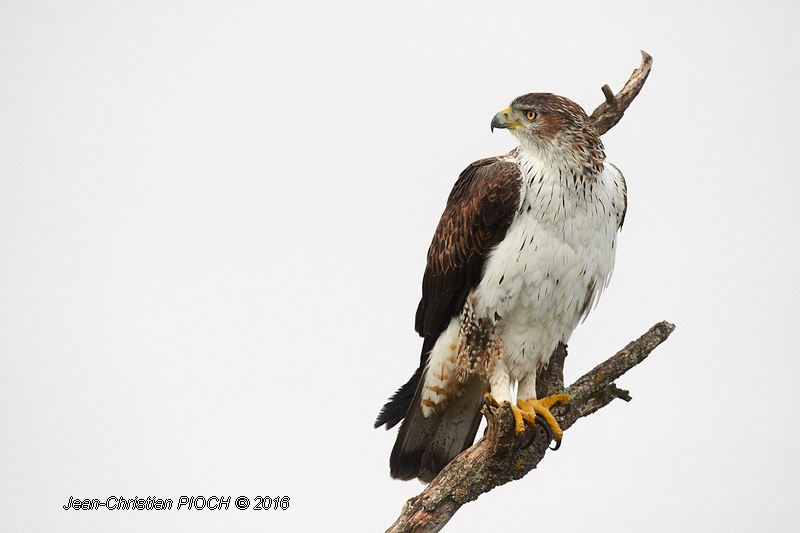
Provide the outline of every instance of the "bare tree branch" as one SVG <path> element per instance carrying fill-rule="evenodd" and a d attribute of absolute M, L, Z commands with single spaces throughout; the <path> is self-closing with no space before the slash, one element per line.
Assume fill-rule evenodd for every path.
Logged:
<path fill-rule="evenodd" d="M 431 533 L 440 531 L 462 505 L 478 498 L 481 494 L 510 481 L 522 478 L 540 462 L 547 451 L 550 439 L 541 428 L 528 431 L 517 437 L 511 407 L 505 404 L 497 409 L 484 406 L 483 412 L 487 419 L 487 430 L 485 435 L 446 466 L 421 494 L 408 500 L 396 522 L 388 529 L 386 533 Z M 551 358 L 548 368 L 541 372 L 537 380 L 537 391 L 541 397 L 565 391 L 571 400 L 564 406 L 554 406 L 551 411 L 564 432 L 580 418 L 590 415 L 617 398 L 630 401 L 628 392 L 617 387 L 614 381 L 627 371 L 643 361 L 676 327 L 668 322 L 660 322 L 616 354 L 583 376 L 565 390 L 563 379 L 563 366 L 567 354 L 566 346 L 560 344 Z M 616 96 L 606 84 L 602 88 L 605 100 L 590 116 L 601 136 L 618 123 L 633 99 L 637 96 L 648 76 L 652 65 L 652 57 L 642 50 L 642 63 Z"/>
<path fill-rule="evenodd" d="M 462 505 L 476 499 L 482 494 L 498 486 L 523 477 L 541 461 L 547 451 L 550 440 L 543 430 L 531 430 L 532 443 L 521 443 L 515 432 L 515 424 L 510 406 L 504 405 L 498 408 L 482 408 L 488 424 L 486 434 L 474 445 L 463 452 L 447 465 L 421 494 L 407 501 L 400 516 L 386 533 L 431 533 L 439 531 Z M 628 401 L 630 397 L 627 392 L 616 387 L 613 381 L 645 359 L 676 327 L 668 322 L 660 322 L 616 354 L 579 379 L 565 390 L 572 397 L 568 404 L 552 411 L 562 429 L 566 430 L 580 418 L 590 415 L 618 397 Z M 566 349 L 559 349 L 553 355 L 557 365 L 563 367 Z M 559 379 L 552 370 L 548 379 Z"/>
<path fill-rule="evenodd" d="M 620 92 L 615 95 L 607 84 L 601 88 L 606 100 L 594 110 L 590 117 L 601 136 L 618 123 L 633 100 L 639 93 L 645 82 L 650 72 L 652 64 L 652 57 L 646 52 L 642 50 L 642 61 L 639 68 L 634 71 Z"/>

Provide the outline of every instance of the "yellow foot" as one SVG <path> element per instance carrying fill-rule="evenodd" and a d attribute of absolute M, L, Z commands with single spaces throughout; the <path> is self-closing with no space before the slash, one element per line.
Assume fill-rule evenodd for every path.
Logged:
<path fill-rule="evenodd" d="M 565 394 L 557 394 L 539 400 L 532 398 L 525 400 L 517 400 L 517 406 L 511 405 L 512 412 L 515 420 L 515 429 L 517 436 L 525 431 L 525 421 L 528 421 L 532 427 L 539 427 L 536 418 L 537 414 L 541 416 L 548 425 L 553 438 L 558 444 L 562 440 L 563 432 L 554 417 L 549 411 L 550 407 L 556 404 L 566 404 L 570 399 L 569 395 Z M 491 394 L 487 393 L 484 396 L 484 402 L 488 405 L 499 407 L 500 404 L 493 398 Z"/>
<path fill-rule="evenodd" d="M 525 431 L 525 426 L 524 421 L 528 421 L 533 427 L 537 427 L 536 418 L 537 413 L 543 418 L 549 427 L 554 440 L 558 443 L 562 440 L 563 432 L 555 419 L 549 410 L 554 404 L 566 404 L 570 399 L 569 395 L 565 394 L 558 394 L 540 399 L 532 398 L 525 400 L 517 400 L 517 407 L 512 406 L 516 424 L 516 433 L 519 434 Z"/>

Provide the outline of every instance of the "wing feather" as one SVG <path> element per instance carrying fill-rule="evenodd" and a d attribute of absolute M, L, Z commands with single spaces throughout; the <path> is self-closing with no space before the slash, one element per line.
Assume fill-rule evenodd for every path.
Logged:
<path fill-rule="evenodd" d="M 447 326 L 451 318 L 459 314 L 469 293 L 480 281 L 486 256 L 503 239 L 521 201 L 521 173 L 515 161 L 508 157 L 493 157 L 474 162 L 462 172 L 451 193 L 429 249 L 422 287 L 422 297 L 416 313 L 416 331 L 423 337 L 437 337 Z"/>
<path fill-rule="evenodd" d="M 375 428 L 384 425 L 389 429 L 403 419 L 419 390 L 429 354 L 439 336 L 446 328 L 452 317 L 459 314 L 470 291 L 480 282 L 485 257 L 504 237 L 521 202 L 521 173 L 513 157 L 503 156 L 483 159 L 472 163 L 461 173 L 452 190 L 428 251 L 427 262 L 422 285 L 422 297 L 416 313 L 416 331 L 424 338 L 419 367 L 412 377 L 384 405 L 375 423 Z"/>

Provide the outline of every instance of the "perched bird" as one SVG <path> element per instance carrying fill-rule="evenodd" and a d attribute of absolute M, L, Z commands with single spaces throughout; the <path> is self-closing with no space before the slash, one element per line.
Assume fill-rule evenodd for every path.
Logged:
<path fill-rule="evenodd" d="M 389 461 L 392 478 L 431 481 L 448 462 L 474 442 L 484 398 L 494 403 L 511 402 L 518 434 L 536 423 L 537 415 L 546 421 L 555 440 L 560 442 L 563 433 L 548 409 L 555 403 L 568 401 L 566 394 L 537 398 L 536 372 L 545 367 L 559 342 L 566 344 L 578 323 L 587 316 L 608 283 L 614 266 L 617 231 L 622 227 L 627 205 L 626 184 L 620 171 L 606 160 L 601 139 L 583 108 L 566 98 L 548 93 L 531 93 L 519 97 L 492 118 L 491 129 L 508 129 L 521 144 L 506 155 L 479 160 L 466 167 L 455 184 L 428 251 L 421 298 L 416 315 L 416 331 L 424 338 L 419 369 L 385 404 L 374 425 L 390 428 L 403 420 Z M 517 405 L 512 404 L 512 387 L 517 384 Z"/>

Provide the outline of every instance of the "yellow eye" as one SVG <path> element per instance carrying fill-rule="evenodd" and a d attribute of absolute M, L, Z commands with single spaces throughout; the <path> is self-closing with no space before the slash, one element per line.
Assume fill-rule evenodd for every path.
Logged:
<path fill-rule="evenodd" d="M 536 115 L 537 114 L 533 111 L 531 110 L 526 112 L 526 117 L 529 121 L 533 121 L 535 119 Z"/>

